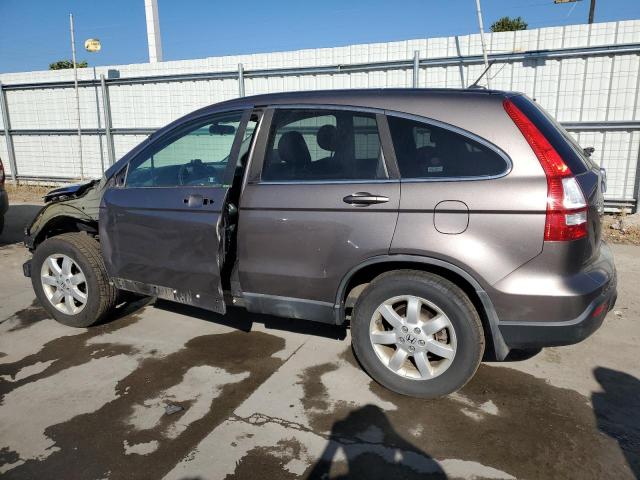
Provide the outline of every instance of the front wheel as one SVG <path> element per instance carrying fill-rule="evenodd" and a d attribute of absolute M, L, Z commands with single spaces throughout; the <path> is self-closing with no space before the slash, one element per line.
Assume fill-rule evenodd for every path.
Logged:
<path fill-rule="evenodd" d="M 66 233 L 46 240 L 36 248 L 32 262 L 32 283 L 37 297 L 46 310 L 60 323 L 75 327 L 87 327 L 102 320 L 116 305 L 117 289 L 110 284 L 98 242 L 85 233 Z"/>
<path fill-rule="evenodd" d="M 434 398 L 454 392 L 471 379 L 478 367 L 484 351 L 484 336 L 481 322 L 477 312 L 466 294 L 453 283 L 439 276 L 424 272 L 408 270 L 400 270 L 384 274 L 372 281 L 360 296 L 355 306 L 351 322 L 352 340 L 355 354 L 367 372 L 382 385 L 398 393 L 425 398 Z"/>

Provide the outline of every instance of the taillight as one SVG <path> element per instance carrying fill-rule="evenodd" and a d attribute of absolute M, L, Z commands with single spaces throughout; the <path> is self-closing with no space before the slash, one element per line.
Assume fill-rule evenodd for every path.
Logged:
<path fill-rule="evenodd" d="M 545 173 L 547 181 L 547 197 L 546 218 L 544 236 L 544 241 L 564 241 L 575 240 L 587 236 L 587 204 L 583 192 L 571 171 L 555 149 L 533 123 L 512 101 L 507 99 L 503 103 L 505 110 L 522 133 L 538 159 Z"/>

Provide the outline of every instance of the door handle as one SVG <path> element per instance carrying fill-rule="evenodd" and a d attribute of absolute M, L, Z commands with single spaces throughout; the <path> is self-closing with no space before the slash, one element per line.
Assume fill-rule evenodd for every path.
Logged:
<path fill-rule="evenodd" d="M 357 192 L 353 194 L 348 195 L 343 198 L 343 202 L 354 205 L 364 207 L 372 204 L 376 204 L 385 203 L 389 201 L 388 197 L 379 195 L 375 195 L 367 192 Z"/>
<path fill-rule="evenodd" d="M 184 202 L 188 207 L 195 208 L 212 204 L 214 203 L 212 199 L 206 198 L 201 195 L 197 194 L 190 194 L 184 198 Z"/>

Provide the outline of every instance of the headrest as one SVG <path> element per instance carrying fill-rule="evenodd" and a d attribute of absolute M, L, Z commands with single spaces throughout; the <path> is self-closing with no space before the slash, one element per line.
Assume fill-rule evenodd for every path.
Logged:
<path fill-rule="evenodd" d="M 278 153 L 281 159 L 287 163 L 299 167 L 303 167 L 307 165 L 311 162 L 311 156 L 303 136 L 299 131 L 291 131 L 290 132 L 284 133 L 278 142 Z"/>
<path fill-rule="evenodd" d="M 320 147 L 325 150 L 335 152 L 337 147 L 337 128 L 332 125 L 328 124 L 321 127 L 317 132 L 317 142 Z"/>

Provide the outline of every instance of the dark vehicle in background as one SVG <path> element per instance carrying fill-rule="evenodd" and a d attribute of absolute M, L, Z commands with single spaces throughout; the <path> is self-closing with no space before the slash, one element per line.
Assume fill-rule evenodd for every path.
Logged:
<path fill-rule="evenodd" d="M 0 158 L 0 234 L 2 234 L 4 227 L 4 217 L 9 207 L 8 195 L 5 188 L 5 184 L 6 176 L 3 164 Z"/>
<path fill-rule="evenodd" d="M 435 397 L 455 391 L 473 376 L 486 350 L 500 361 L 512 350 L 576 343 L 596 331 L 616 300 L 616 274 L 610 250 L 601 238 L 602 174 L 573 140 L 542 109 L 524 95 L 501 91 L 404 89 L 300 92 L 242 98 L 203 108 L 161 129 L 114 164 L 100 181 L 51 191 L 47 204 L 26 231 L 26 244 L 34 258 L 24 266 L 39 299 L 57 321 L 84 328 L 102 319 L 115 306 L 120 290 L 167 299 L 225 314 L 227 303 L 246 307 L 248 311 L 340 325 L 349 323 L 355 354 L 370 376 L 390 389 L 410 396 Z"/>

